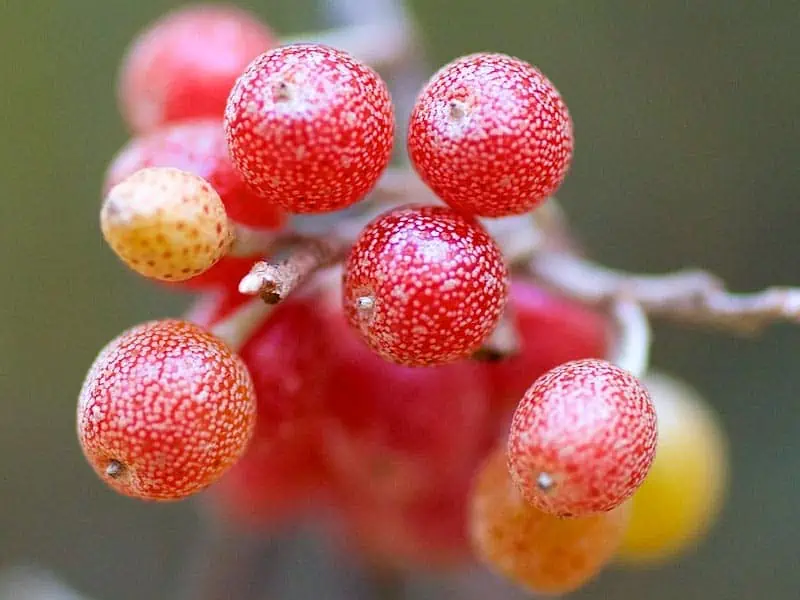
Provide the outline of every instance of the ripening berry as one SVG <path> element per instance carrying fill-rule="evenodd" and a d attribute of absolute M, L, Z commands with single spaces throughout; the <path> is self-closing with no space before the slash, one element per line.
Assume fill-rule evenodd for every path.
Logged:
<path fill-rule="evenodd" d="M 240 354 L 252 376 L 257 399 L 258 420 L 252 442 L 243 457 L 208 493 L 209 507 L 217 517 L 236 523 L 254 526 L 271 526 L 294 517 L 315 503 L 319 504 L 329 488 L 329 479 L 322 457 L 323 424 L 326 416 L 324 405 L 330 347 L 321 334 L 322 324 L 315 296 L 297 294 L 278 305 L 270 316 L 242 347 Z M 217 297 L 217 311 L 205 310 L 205 318 L 222 318 L 231 305 L 228 299 Z"/>
<path fill-rule="evenodd" d="M 525 213 L 534 208 L 555 192 L 566 176 L 573 155 L 573 134 L 571 117 L 557 89 L 539 70 L 525 62 L 505 55 L 481 53 L 463 57 L 442 68 L 422 90 L 411 115 L 407 140 L 409 156 L 417 172 L 433 191 L 453 208 L 471 214 L 494 217 Z"/>
<path fill-rule="evenodd" d="M 225 113 L 226 134 L 232 159 L 246 181 L 267 200 L 294 213 L 319 213 L 342 209 L 362 199 L 373 187 L 389 162 L 394 136 L 394 113 L 387 86 L 373 70 L 342 51 L 316 44 L 294 44 L 277 48 L 260 56 L 249 65 L 232 90 Z"/>
<path fill-rule="evenodd" d="M 645 478 L 655 455 L 657 428 L 655 409 L 645 386 L 630 373 L 604 360 L 586 359 L 566 363 L 541 376 L 528 390 L 514 413 L 508 441 L 508 457 L 511 476 L 525 498 L 542 511 L 559 516 L 577 516 L 611 510 L 632 495 Z"/>
<path fill-rule="evenodd" d="M 508 419 L 521 398 L 536 379 L 551 369 L 569 361 L 587 358 L 597 358 L 605 356 L 609 340 L 609 326 L 606 318 L 602 313 L 568 298 L 558 296 L 545 290 L 534 282 L 519 278 L 512 278 L 509 293 L 508 305 L 519 339 L 518 352 L 495 362 L 487 362 L 484 367 L 489 378 L 492 392 L 492 405 L 501 415 L 504 422 Z"/>
<path fill-rule="evenodd" d="M 190 173 L 173 168 L 153 167 L 138 171 L 115 186 L 108 192 L 101 209 L 101 228 L 106 241 L 125 264 L 140 274 L 153 279 L 167 281 L 182 281 L 207 271 L 227 253 L 233 241 L 233 234 L 222 202 L 216 191 L 203 179 Z"/>
<path fill-rule="evenodd" d="M 648 563 L 671 559 L 692 548 L 706 534 L 718 515 L 724 502 L 729 468 L 727 441 L 718 416 L 698 392 L 682 381 L 663 374 L 651 373 L 643 380 L 652 397 L 658 417 L 658 447 L 655 460 L 647 478 L 631 500 L 632 516 L 619 556 L 627 562 Z"/>
<path fill-rule="evenodd" d="M 222 118 L 229 93 L 236 79 L 252 59 L 275 45 L 276 41 L 271 31 L 253 16 L 242 10 L 228 6 L 205 6 L 186 7 L 168 14 L 145 29 L 131 44 L 121 66 L 118 84 L 118 99 L 121 112 L 129 127 L 135 133 L 149 132 L 165 124 L 200 117 Z"/>
<path fill-rule="evenodd" d="M 230 160 L 221 117 L 194 120 L 166 126 L 132 139 L 115 156 L 106 173 L 104 187 L 104 193 L 137 171 L 149 167 L 173 167 L 196 175 L 206 180 L 220 196 L 229 217 L 235 222 L 254 227 L 277 230 L 285 221 L 285 214 L 275 205 L 259 197 L 247 186 Z"/>
<path fill-rule="evenodd" d="M 77 416 L 78 435 L 84 454 L 98 475 L 118 493 L 146 500 L 178 500 L 200 491 L 214 482 L 242 456 L 254 431 L 256 411 L 253 383 L 245 365 L 222 341 L 195 325 L 179 320 L 163 320 L 145 323 L 128 330 L 108 344 L 99 354 L 87 375 L 80 393 Z"/>
<path fill-rule="evenodd" d="M 623 538 L 629 519 L 629 505 L 625 504 L 609 512 L 568 519 L 564 519 L 541 511 L 524 500 L 509 477 L 504 451 L 498 449 L 487 460 L 479 472 L 471 495 L 469 522 L 470 535 L 475 553 L 488 567 L 534 593 L 560 595 L 576 590 L 592 579 L 611 561 Z"/>
<path fill-rule="evenodd" d="M 475 352 L 496 326 L 506 302 L 508 287 L 508 272 L 501 251 L 493 240 L 475 220 L 440 206 L 409 206 L 389 212 L 379 217 L 362 231 L 347 260 L 344 281 L 344 308 L 349 321 L 375 351 L 387 360 L 411 366 L 431 365 L 457 361 Z"/>

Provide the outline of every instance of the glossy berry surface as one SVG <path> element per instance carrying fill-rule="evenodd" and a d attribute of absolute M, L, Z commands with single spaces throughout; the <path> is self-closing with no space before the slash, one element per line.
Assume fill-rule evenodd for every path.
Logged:
<path fill-rule="evenodd" d="M 275 45 L 276 41 L 270 30 L 249 13 L 229 6 L 193 6 L 174 11 L 152 24 L 133 41 L 123 61 L 118 82 L 118 98 L 121 111 L 130 129 L 136 133 L 148 132 L 165 124 L 200 117 L 222 118 L 229 93 L 236 79 L 252 59 Z"/>
<path fill-rule="evenodd" d="M 226 133 L 232 159 L 246 181 L 267 200 L 293 213 L 319 213 L 342 209 L 362 199 L 374 186 L 390 160 L 394 131 L 394 113 L 387 86 L 373 70 L 342 51 L 316 44 L 295 44 L 277 48 L 262 55 L 250 64 L 235 84 L 228 101 L 225 116 Z"/>
<path fill-rule="evenodd" d="M 727 439 L 718 415 L 701 395 L 687 383 L 668 375 L 652 372 L 643 380 L 653 399 L 658 417 L 658 447 L 654 463 L 645 481 L 631 499 L 632 516 L 619 557 L 630 563 L 656 563 L 673 559 L 694 548 L 708 532 L 717 518 L 724 503 L 729 476 L 729 460 Z"/>
<path fill-rule="evenodd" d="M 511 476 L 525 498 L 540 510 L 559 516 L 577 516 L 611 510 L 632 495 L 641 484 L 652 464 L 656 448 L 657 426 L 655 409 L 646 388 L 635 376 L 604 360 L 586 359 L 563 364 L 540 377 L 526 393 L 514 413 L 508 441 L 508 457 Z"/>
<path fill-rule="evenodd" d="M 622 541 L 629 518 L 629 506 L 625 504 L 609 512 L 569 519 L 564 519 L 541 511 L 523 498 L 509 477 L 504 452 L 499 450 L 493 453 L 479 471 L 471 496 L 469 519 L 470 535 L 475 553 L 488 567 L 531 592 L 552 595 L 566 594 L 583 586 L 592 579 L 610 562 Z"/>
<path fill-rule="evenodd" d="M 83 384 L 78 402 L 77 425 L 80 443 L 86 457 L 99 476 L 118 493 L 146 500 L 179 500 L 200 491 L 214 482 L 242 456 L 253 433 L 256 417 L 256 407 L 252 381 L 245 365 L 223 342 L 197 326 L 183 321 L 164 320 L 145 323 L 126 331 L 107 345 L 96 358 Z"/>
<path fill-rule="evenodd" d="M 462 57 L 444 67 L 432 77 L 418 98 L 410 119 L 407 141 L 409 155 L 417 172 L 433 191 L 452 207 L 466 213 L 492 217 L 520 214 L 533 209 L 556 191 L 566 176 L 572 159 L 574 141 L 571 117 L 557 89 L 540 71 L 526 62 L 501 54 L 480 53 Z"/>
<path fill-rule="evenodd" d="M 193 120 L 163 127 L 144 135 L 133 138 L 115 156 L 106 173 L 104 187 L 107 191 L 137 171 L 149 167 L 171 167 L 194 174 L 206 180 L 220 196 L 229 217 L 236 222 L 253 227 L 272 229 L 280 227 L 285 222 L 285 214 L 276 206 L 259 197 L 247 186 L 230 160 L 221 117 Z"/>
<path fill-rule="evenodd" d="M 551 369 L 569 361 L 587 358 L 598 358 L 606 355 L 609 338 L 609 327 L 606 317 L 599 312 L 568 298 L 561 297 L 549 292 L 533 282 L 516 276 L 511 281 L 508 306 L 519 340 L 518 352 L 495 362 L 486 362 L 485 369 L 490 382 L 493 408 L 509 417 L 523 395 L 536 379 Z"/>
<path fill-rule="evenodd" d="M 233 233 L 222 202 L 215 190 L 202 178 L 178 169 L 162 167 L 153 167 L 138 171 L 112 188 L 105 197 L 101 210 L 101 227 L 105 240 L 123 262 L 133 270 L 146 277 L 164 281 L 180 281 L 189 279 L 209 269 L 227 253 L 233 241 Z"/>
<path fill-rule="evenodd" d="M 492 239 L 476 221 L 444 207 L 411 206 L 394 210 L 379 217 L 362 231 L 347 260 L 344 279 L 344 308 L 349 321 L 375 351 L 389 361 L 412 366 L 430 365 L 452 362 L 470 355 L 484 342 L 498 322 L 507 299 L 508 273 L 501 251 Z"/>
<path fill-rule="evenodd" d="M 324 402 L 328 371 L 329 348 L 321 334 L 321 323 L 314 296 L 295 295 L 280 304 L 242 348 L 240 354 L 252 376 L 257 399 L 258 420 L 252 442 L 244 456 L 208 493 L 211 510 L 234 523 L 273 527 L 283 519 L 291 519 L 315 502 L 319 503 L 327 492 L 328 478 L 321 451 L 325 417 Z M 218 319 L 231 309 L 231 303 L 224 298 L 218 298 L 215 311 L 205 311 L 206 318 Z"/>

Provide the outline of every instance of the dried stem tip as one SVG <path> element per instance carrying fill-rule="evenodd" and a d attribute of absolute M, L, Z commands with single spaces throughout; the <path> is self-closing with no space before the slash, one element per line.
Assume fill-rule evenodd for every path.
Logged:
<path fill-rule="evenodd" d="M 246 295 L 259 295 L 266 304 L 276 304 L 282 301 L 295 289 L 307 280 L 313 273 L 342 259 L 348 245 L 339 239 L 306 238 L 298 242 L 290 251 L 288 258 L 281 263 L 257 262 L 246 276 L 240 281 L 239 292 Z"/>

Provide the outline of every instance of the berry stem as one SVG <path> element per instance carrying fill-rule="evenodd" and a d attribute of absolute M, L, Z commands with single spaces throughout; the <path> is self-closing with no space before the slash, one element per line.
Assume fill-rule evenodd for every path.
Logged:
<path fill-rule="evenodd" d="M 308 278 L 320 269 L 340 261 L 350 245 L 334 237 L 304 238 L 291 249 L 288 257 L 281 264 L 262 261 L 257 262 L 239 284 L 239 292 L 248 295 L 258 295 L 264 303 L 272 305 L 281 302 L 294 290 L 304 283 Z"/>
<path fill-rule="evenodd" d="M 215 335 L 226 343 L 232 350 L 237 351 L 247 342 L 255 331 L 260 327 L 271 312 L 273 305 L 265 304 L 260 298 L 245 303 L 230 315 L 216 323 L 211 329 L 211 333 Z"/>
<path fill-rule="evenodd" d="M 651 343 L 651 329 L 646 315 L 639 304 L 625 299 L 620 299 L 612 304 L 610 311 L 616 325 L 616 336 L 609 355 L 609 361 L 641 378 L 648 371 Z"/>
<path fill-rule="evenodd" d="M 269 253 L 280 241 L 284 234 L 280 234 L 273 230 L 250 227 L 239 223 L 232 223 L 234 234 L 234 241 L 228 253 L 228 256 L 244 258 L 254 256 L 262 256 Z"/>
<path fill-rule="evenodd" d="M 529 263 L 529 270 L 546 285 L 573 298 L 592 304 L 601 304 L 623 298 L 638 303 L 647 314 L 670 320 L 722 329 L 741 334 L 755 334 L 773 322 L 782 321 L 800 323 L 800 288 L 786 287 L 773 287 L 750 293 L 731 293 L 717 276 L 705 271 L 688 269 L 659 275 L 633 274 L 608 268 L 583 258 L 561 252 L 542 252 L 535 255 Z"/>

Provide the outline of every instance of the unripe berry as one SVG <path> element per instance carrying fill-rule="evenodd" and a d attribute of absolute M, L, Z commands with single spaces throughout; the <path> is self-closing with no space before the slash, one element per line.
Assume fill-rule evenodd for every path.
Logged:
<path fill-rule="evenodd" d="M 480 53 L 463 57 L 442 68 L 421 92 L 411 115 L 407 139 L 409 155 L 416 170 L 433 191 L 453 208 L 467 213 L 493 217 L 524 213 L 534 208 L 555 192 L 565 177 L 571 162 L 573 150 L 572 122 L 566 106 L 552 83 L 538 70 L 526 62 L 501 54 Z"/>
<path fill-rule="evenodd" d="M 569 519 L 565 519 L 543 512 L 524 500 L 509 477 L 504 452 L 498 450 L 492 454 L 480 470 L 471 495 L 469 525 L 473 548 L 480 559 L 492 569 L 533 593 L 560 595 L 576 590 L 593 578 L 613 557 L 623 538 L 629 519 L 629 506 L 625 504 L 609 512 Z"/>
<path fill-rule="evenodd" d="M 148 132 L 165 124 L 200 117 L 222 118 L 227 97 L 235 80 L 250 61 L 261 53 L 275 45 L 276 41 L 270 30 L 246 11 L 227 6 L 210 6 L 206 5 L 183 8 L 169 14 L 152 24 L 135 39 L 124 58 L 119 75 L 118 96 L 121 111 L 130 129 L 136 133 Z"/>
<path fill-rule="evenodd" d="M 649 563 L 669 560 L 692 548 L 709 530 L 722 508 L 728 481 L 729 464 L 727 440 L 718 416 L 699 393 L 683 381 L 663 374 L 650 372 L 644 381 L 653 399 L 658 417 L 658 448 L 655 460 L 645 481 L 631 499 L 632 517 L 620 553 L 622 560 L 633 563 Z"/>
<path fill-rule="evenodd" d="M 137 171 L 150 167 L 170 167 L 180 169 L 205 179 L 219 195 L 230 218 L 235 222 L 254 227 L 272 229 L 280 227 L 285 222 L 285 214 L 275 205 L 262 199 L 247 186 L 230 160 L 221 117 L 194 120 L 166 126 L 132 139 L 115 156 L 106 173 L 104 187 L 104 193 Z"/>
<path fill-rule="evenodd" d="M 249 442 L 255 426 L 256 408 L 252 381 L 245 365 L 222 341 L 193 324 L 176 320 L 164 320 L 145 323 L 126 331 L 107 345 L 99 354 L 85 379 L 79 398 L 77 417 L 78 435 L 84 454 L 99 476 L 119 493 L 146 500 L 178 500 L 200 491 L 213 483 L 241 457 Z"/>
<path fill-rule="evenodd" d="M 655 456 L 657 429 L 655 409 L 646 389 L 638 379 L 628 372 L 606 361 L 595 359 L 586 359 L 566 363 L 541 376 L 527 392 L 514 413 L 508 444 L 508 457 L 511 476 L 525 498 L 540 510 L 559 516 L 577 516 L 611 510 L 633 494 L 645 478 Z"/>
<path fill-rule="evenodd" d="M 390 160 L 394 131 L 394 113 L 387 86 L 373 70 L 342 51 L 316 44 L 295 44 L 277 48 L 262 55 L 252 62 L 236 83 L 229 98 L 225 115 L 226 134 L 232 159 L 246 181 L 268 201 L 295 213 L 319 213 L 342 209 L 362 199 L 374 186 Z"/>
<path fill-rule="evenodd" d="M 209 269 L 227 253 L 233 241 L 233 234 L 222 201 L 214 189 L 203 179 L 190 173 L 172 168 L 153 167 L 138 171 L 111 189 L 105 198 L 101 211 L 101 228 L 106 241 L 125 264 L 140 274 L 153 279 L 167 281 L 180 281 L 189 279 Z"/>
<path fill-rule="evenodd" d="M 344 281 L 344 308 L 349 321 L 375 351 L 387 360 L 411 366 L 431 365 L 457 361 L 475 352 L 496 326 L 505 305 L 508 287 L 508 271 L 500 249 L 478 222 L 442 206 L 409 206 L 392 211 L 379 217 L 362 231 L 347 260 Z"/>

